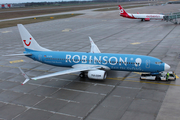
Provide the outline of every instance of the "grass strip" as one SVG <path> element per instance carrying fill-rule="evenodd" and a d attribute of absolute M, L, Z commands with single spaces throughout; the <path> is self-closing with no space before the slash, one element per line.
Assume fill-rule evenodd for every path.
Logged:
<path fill-rule="evenodd" d="M 15 26 L 18 24 L 27 24 L 40 22 L 53 20 L 67 18 L 74 17 L 80 15 L 84 15 L 82 14 L 65 14 L 63 15 L 48 16 L 44 17 L 31 18 L 16 20 L 8 21 L 0 22 L 0 28 L 3 28 Z"/>
<path fill-rule="evenodd" d="M 119 6 L 115 7 L 101 9 L 93 10 L 96 11 L 107 11 L 118 10 L 119 8 L 117 7 Z M 147 5 L 140 5 L 136 6 L 128 6 L 122 7 L 125 9 L 133 8 L 140 7 L 149 6 Z"/>
<path fill-rule="evenodd" d="M 65 5 L 61 6 L 55 6 L 49 7 L 51 6 L 47 7 L 43 6 L 35 7 L 16 8 L 2 9 L 0 9 L 0 19 L 6 19 L 22 17 L 32 16 L 39 15 L 48 14 L 57 13 L 73 11 L 82 10 L 91 9 L 95 9 L 109 7 L 114 7 L 118 5 L 117 3 L 104 3 L 104 4 L 84 5 L 81 4 L 77 5 L 71 5 L 70 7 L 70 4 Z M 146 4 L 143 2 L 139 3 L 120 3 L 124 5 L 131 4 L 136 4 L 140 5 L 141 4 Z"/>
<path fill-rule="evenodd" d="M 54 9 L 46 9 L 38 10 L 38 9 L 31 11 L 32 10 L 28 11 L 16 11 L 12 13 L 13 12 L 8 12 L 0 13 L 0 19 L 8 19 L 12 18 L 25 17 L 29 16 L 42 15 L 47 14 L 58 13 L 67 12 L 71 11 L 71 12 L 79 10 L 83 10 L 88 9 L 98 8 L 109 7 L 109 6 L 113 7 L 116 5 L 106 5 L 102 6 L 86 6 L 70 7 L 66 7 L 60 8 L 62 7 L 57 7 Z"/>

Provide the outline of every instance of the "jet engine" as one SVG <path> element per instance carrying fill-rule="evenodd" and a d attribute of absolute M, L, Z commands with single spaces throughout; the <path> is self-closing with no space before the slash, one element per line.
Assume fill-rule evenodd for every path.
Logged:
<path fill-rule="evenodd" d="M 150 21 L 150 18 L 146 18 L 143 20 L 147 21 Z"/>
<path fill-rule="evenodd" d="M 107 75 L 107 72 L 103 70 L 95 70 L 93 71 L 89 71 L 88 74 L 88 78 L 93 79 L 103 80 L 106 79 Z"/>

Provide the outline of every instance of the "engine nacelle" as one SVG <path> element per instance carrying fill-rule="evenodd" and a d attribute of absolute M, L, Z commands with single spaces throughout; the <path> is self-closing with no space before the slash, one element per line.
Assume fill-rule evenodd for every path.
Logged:
<path fill-rule="evenodd" d="M 143 20 L 147 21 L 150 21 L 150 18 L 146 18 Z"/>
<path fill-rule="evenodd" d="M 103 80 L 106 79 L 107 75 L 107 72 L 103 70 L 95 70 L 93 71 L 88 71 L 88 78 L 93 79 Z"/>

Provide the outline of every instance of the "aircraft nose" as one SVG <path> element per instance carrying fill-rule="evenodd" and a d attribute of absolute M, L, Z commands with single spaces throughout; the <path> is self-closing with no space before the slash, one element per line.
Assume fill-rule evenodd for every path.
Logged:
<path fill-rule="evenodd" d="M 170 66 L 169 65 L 165 63 L 164 66 L 164 70 L 166 70 L 170 69 Z"/>

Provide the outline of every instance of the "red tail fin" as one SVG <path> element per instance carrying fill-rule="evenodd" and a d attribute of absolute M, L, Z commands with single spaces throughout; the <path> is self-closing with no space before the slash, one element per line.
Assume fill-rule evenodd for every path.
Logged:
<path fill-rule="evenodd" d="M 124 15 L 128 15 L 126 11 L 123 9 L 121 5 L 117 5 L 119 6 L 120 14 L 121 15 L 126 16 Z"/>

